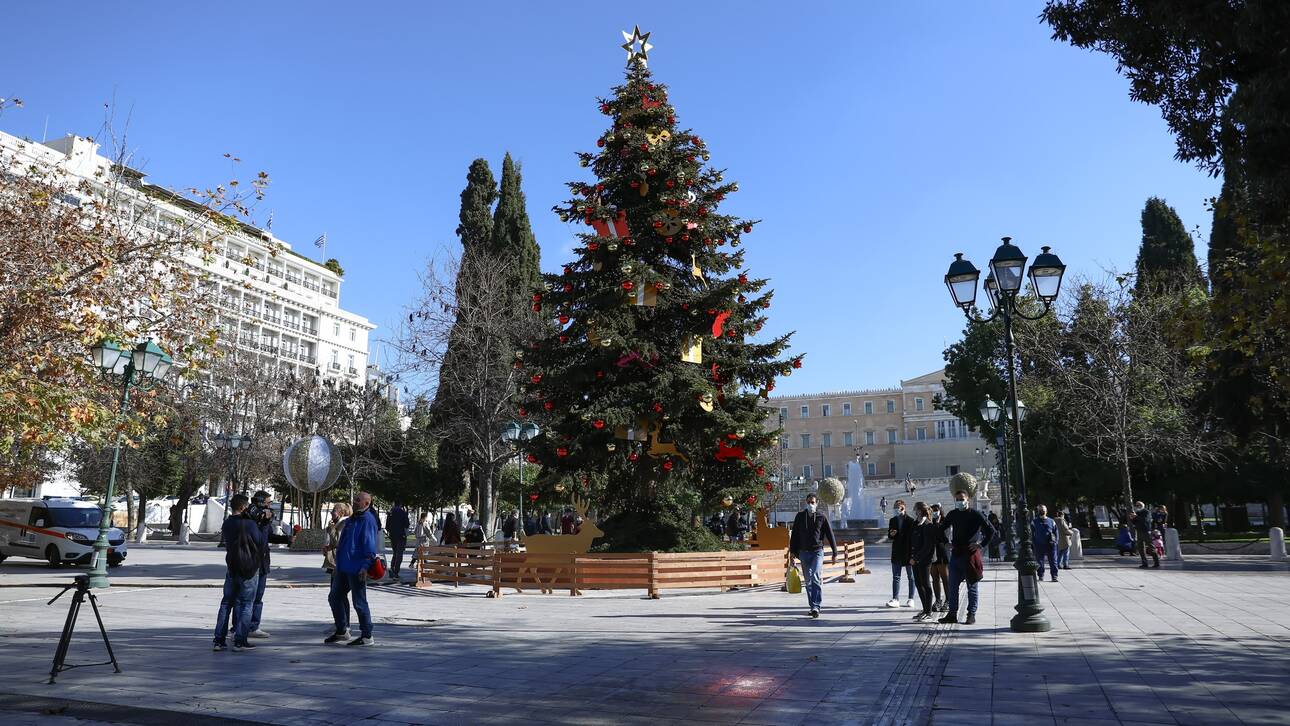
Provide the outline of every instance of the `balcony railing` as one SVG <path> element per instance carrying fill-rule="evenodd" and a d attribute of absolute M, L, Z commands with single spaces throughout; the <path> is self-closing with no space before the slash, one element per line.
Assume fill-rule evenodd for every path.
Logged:
<path fill-rule="evenodd" d="M 341 370 L 341 364 L 338 362 L 331 362 L 329 366 L 330 370 L 337 370 L 337 371 Z"/>
<path fill-rule="evenodd" d="M 307 353 L 303 352 L 298 355 L 298 359 L 303 362 L 311 364 L 316 364 L 316 357 Z"/>

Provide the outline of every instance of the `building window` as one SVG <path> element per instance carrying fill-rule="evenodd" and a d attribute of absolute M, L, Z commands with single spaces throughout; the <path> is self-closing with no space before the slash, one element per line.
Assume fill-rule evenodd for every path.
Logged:
<path fill-rule="evenodd" d="M 802 471 L 804 477 L 808 479 L 812 477 L 812 468 L 809 464 L 803 466 Z"/>
<path fill-rule="evenodd" d="M 959 465 L 947 465 L 945 468 L 946 473 L 944 474 L 948 477 L 953 476 L 959 473 L 960 469 Z"/>
<path fill-rule="evenodd" d="M 895 413 L 895 404 L 894 400 L 886 400 L 886 409 L 887 413 Z"/>
<path fill-rule="evenodd" d="M 803 404 L 800 408 L 800 418 L 805 419 L 809 417 L 809 406 Z"/>
<path fill-rule="evenodd" d="M 830 404 L 821 404 L 821 417 L 830 417 Z"/>
<path fill-rule="evenodd" d="M 889 474 L 894 477 L 896 473 L 896 463 L 893 461 L 889 463 Z"/>
<path fill-rule="evenodd" d="M 351 342 L 356 341 L 356 329 L 350 326 L 349 331 L 349 338 Z"/>
<path fill-rule="evenodd" d="M 827 448 L 831 448 L 831 432 L 822 433 L 821 446 Z"/>
<path fill-rule="evenodd" d="M 875 432 L 871 431 L 865 431 L 865 444 L 871 446 L 875 444 Z"/>
<path fill-rule="evenodd" d="M 339 356 L 338 351 L 332 349 L 331 354 L 331 362 L 334 368 L 339 366 Z"/>
<path fill-rule="evenodd" d="M 788 419 L 788 407 L 780 407 L 779 410 L 779 416 L 781 421 Z"/>
<path fill-rule="evenodd" d="M 887 442 L 890 444 L 897 444 L 897 431 L 894 429 L 887 429 Z"/>
<path fill-rule="evenodd" d="M 347 358 L 348 360 L 348 367 L 350 371 L 355 371 L 355 357 L 353 354 L 349 354 Z"/>
<path fill-rule="evenodd" d="M 959 438 L 959 420 L 950 420 L 945 423 L 948 433 L 946 438 Z"/>
<path fill-rule="evenodd" d="M 853 432 L 848 431 L 843 433 L 843 446 L 853 446 L 854 444 Z"/>
<path fill-rule="evenodd" d="M 785 437 L 780 440 L 781 449 L 786 451 L 789 447 L 789 441 L 787 437 Z"/>
<path fill-rule="evenodd" d="M 805 449 L 810 448 L 810 434 L 800 434 L 800 442 L 801 448 Z"/>
<path fill-rule="evenodd" d="M 334 337 L 339 339 L 340 335 L 340 327 L 339 323 L 333 323 L 333 333 Z"/>
<path fill-rule="evenodd" d="M 937 421 L 936 423 L 937 439 L 944 439 L 947 437 L 946 422 L 944 421 Z"/>
<path fill-rule="evenodd" d="M 924 426 L 920 426 L 916 428 L 916 440 L 922 441 L 927 439 L 927 428 Z"/>
<path fill-rule="evenodd" d="M 920 397 L 916 397 L 914 400 L 915 404 L 915 411 L 920 412 L 924 411 L 924 399 Z"/>
<path fill-rule="evenodd" d="M 823 467 L 823 476 L 827 477 L 831 477 L 833 474 L 833 469 L 831 464 L 825 464 Z"/>
<path fill-rule="evenodd" d="M 873 415 L 874 412 L 873 403 L 872 401 L 864 401 L 864 411 L 865 415 Z"/>
<path fill-rule="evenodd" d="M 876 476 L 876 463 L 871 462 L 867 464 L 867 476 Z"/>
<path fill-rule="evenodd" d="M 843 416 L 850 416 L 852 412 L 852 407 L 850 402 L 843 402 Z"/>

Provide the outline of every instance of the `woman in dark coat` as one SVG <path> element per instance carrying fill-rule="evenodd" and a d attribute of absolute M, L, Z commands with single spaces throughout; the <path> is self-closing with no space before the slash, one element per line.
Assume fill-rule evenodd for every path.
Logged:
<path fill-rule="evenodd" d="M 439 544 L 446 546 L 457 545 L 462 542 L 460 527 L 457 522 L 454 514 L 448 513 L 446 519 Z"/>
<path fill-rule="evenodd" d="M 939 545 L 944 536 L 939 527 L 931 521 L 929 508 L 922 501 L 914 504 L 914 513 L 917 523 L 913 532 L 911 545 L 910 564 L 913 568 L 915 583 L 923 610 L 914 616 L 915 621 L 926 621 L 931 619 L 933 602 L 930 578 L 930 567 L 937 562 Z"/>

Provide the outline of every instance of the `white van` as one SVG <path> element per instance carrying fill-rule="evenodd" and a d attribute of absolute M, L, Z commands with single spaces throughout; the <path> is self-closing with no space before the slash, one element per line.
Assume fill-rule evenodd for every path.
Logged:
<path fill-rule="evenodd" d="M 47 498 L 43 499 L 0 499 L 0 562 L 9 557 L 26 557 L 45 560 L 53 567 L 69 564 L 86 565 L 91 563 L 94 543 L 97 538 L 103 510 L 95 502 L 66 498 Z M 127 555 L 125 534 L 116 527 L 109 529 L 108 567 L 119 566 Z"/>

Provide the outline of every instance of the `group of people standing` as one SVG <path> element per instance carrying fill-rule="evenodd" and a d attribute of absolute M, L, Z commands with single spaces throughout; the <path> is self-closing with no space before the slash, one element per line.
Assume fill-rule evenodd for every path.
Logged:
<path fill-rule="evenodd" d="M 936 622 L 959 623 L 960 592 L 965 583 L 967 592 L 966 616 L 962 622 L 967 625 L 975 624 L 979 598 L 978 584 L 984 574 L 984 551 L 998 535 L 998 531 L 981 512 L 971 508 L 967 491 L 959 490 L 954 493 L 954 509 L 945 513 L 939 504 L 915 503 L 910 515 L 903 500 L 894 501 L 895 513 L 888 523 L 888 537 L 892 544 L 892 599 L 887 602 L 887 607 L 902 607 L 899 597 L 902 572 L 907 578 L 907 596 L 902 606 L 913 607 L 912 592 L 917 589 L 921 608 L 914 616 L 915 621 L 932 621 L 936 612 L 946 613 Z"/>

